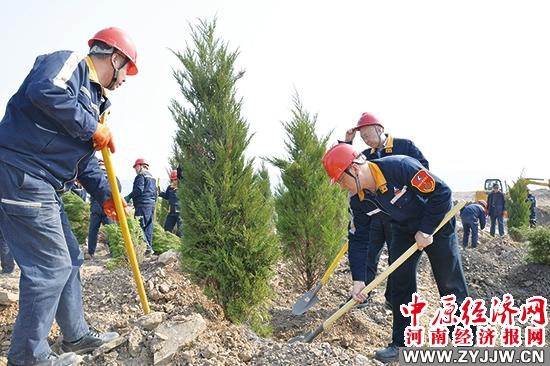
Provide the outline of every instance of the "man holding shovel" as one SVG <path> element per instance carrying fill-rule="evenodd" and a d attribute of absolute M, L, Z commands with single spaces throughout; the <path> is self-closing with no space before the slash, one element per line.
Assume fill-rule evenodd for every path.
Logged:
<path fill-rule="evenodd" d="M 71 230 L 60 196 L 77 178 L 91 196 L 99 202 L 107 214 L 114 215 L 114 204 L 108 183 L 93 152 L 108 147 L 113 153 L 115 149 L 110 129 L 97 122 L 110 106 L 105 89 L 113 90 L 122 85 L 128 75 L 136 75 L 136 48 L 130 37 L 121 29 L 112 27 L 100 31 L 88 42 L 89 54 L 84 58 L 71 51 L 60 51 L 38 57 L 32 69 L 18 90 L 8 103 L 5 115 L 0 123 L 0 222 L 0 228 L 21 271 L 18 315 L 14 326 L 8 358 L 8 365 L 70 365 L 77 361 L 76 353 L 86 353 L 117 337 L 118 333 L 100 333 L 89 327 L 84 317 L 79 269 L 83 261 L 83 255 Z M 54 317 L 63 333 L 62 351 L 68 352 L 60 356 L 51 351 L 47 341 Z"/>
<path fill-rule="evenodd" d="M 391 261 L 395 260 L 404 253 L 416 242 L 419 249 L 393 272 L 392 277 L 391 299 L 393 311 L 393 324 L 392 341 L 387 348 L 375 352 L 375 358 L 382 362 L 398 361 L 399 347 L 405 347 L 404 332 L 410 321 L 401 314 L 399 305 L 409 303 L 416 288 L 416 272 L 421 253 L 425 249 L 430 261 L 435 279 L 441 296 L 455 294 L 458 305 L 468 296 L 468 292 L 462 268 L 455 230 L 455 220 L 453 219 L 434 235 L 435 229 L 452 206 L 451 191 L 445 183 L 423 167 L 417 160 L 406 156 L 396 155 L 368 161 L 348 144 L 338 144 L 330 149 L 323 158 L 323 165 L 332 182 L 339 184 L 362 204 L 376 207 L 380 211 L 375 214 L 386 214 L 391 218 L 392 242 Z M 362 303 L 365 299 L 365 295 L 361 293 L 366 284 L 361 281 L 354 281 L 352 295 L 355 301 Z M 372 211 L 371 206 L 365 210 Z"/>

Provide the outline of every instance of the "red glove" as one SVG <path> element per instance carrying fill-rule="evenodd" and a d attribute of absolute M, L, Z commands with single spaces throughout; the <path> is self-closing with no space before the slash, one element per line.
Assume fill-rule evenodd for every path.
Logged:
<path fill-rule="evenodd" d="M 102 206 L 105 214 L 108 217 L 113 220 L 118 221 L 118 218 L 116 212 L 114 201 L 112 197 L 104 202 Z M 124 199 L 121 199 L 122 204 L 126 215 L 130 214 L 129 213 L 129 210 L 126 203 Z"/>
<path fill-rule="evenodd" d="M 95 150 L 99 151 L 103 149 L 104 147 L 108 146 L 111 152 L 114 153 L 115 151 L 115 147 L 111 131 L 108 127 L 98 122 L 97 128 L 92 137 L 94 144 Z"/>

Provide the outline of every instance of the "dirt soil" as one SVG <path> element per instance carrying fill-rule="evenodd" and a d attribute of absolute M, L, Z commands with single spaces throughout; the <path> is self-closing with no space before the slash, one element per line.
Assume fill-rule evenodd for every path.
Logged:
<path fill-rule="evenodd" d="M 170 364 L 179 365 L 382 365 L 372 357 L 375 350 L 385 346 L 390 341 L 392 317 L 391 312 L 384 307 L 383 285 L 377 289 L 366 308 L 352 310 L 310 344 L 288 343 L 289 339 L 315 329 L 349 296 L 351 277 L 347 260 L 343 260 L 328 283 L 319 293 L 320 302 L 302 316 L 292 316 L 291 309 L 297 297 L 304 293 L 304 289 L 296 288 L 286 263 L 280 263 L 277 274 L 272 283 L 275 294 L 271 308 L 273 333 L 271 337 L 261 339 L 245 326 L 233 325 L 225 319 L 223 309 L 205 296 L 199 287 L 193 285 L 187 276 L 179 271 L 179 262 L 162 264 L 154 257 L 141 264 L 141 270 L 152 311 L 165 312 L 164 322 L 184 320 L 194 314 L 200 314 L 206 322 L 206 328 L 193 342 L 177 352 Z M 154 331 L 144 329 L 136 320 L 143 316 L 130 269 L 122 269 L 111 272 L 106 269 L 107 253 L 101 245 L 95 259 L 85 261 L 82 270 L 85 307 L 87 319 L 91 325 L 102 331 L 114 330 L 127 338 L 120 346 L 108 352 L 85 358 L 83 365 L 152 365 L 156 341 Z M 515 243 L 509 237 L 493 238 L 484 232 L 476 249 L 461 249 L 465 274 L 472 297 L 488 300 L 493 296 L 501 297 L 505 293 L 511 293 L 518 304 L 534 294 L 550 298 L 550 267 L 525 263 L 526 246 L 522 243 Z M 419 294 L 429 303 L 428 314 L 433 314 L 440 301 L 427 257 L 422 255 L 418 278 Z M 17 304 L 0 307 L 0 365 L 4 365 L 17 310 Z M 0 276 L 0 290 L 17 291 L 18 280 L 17 275 L 4 276 Z M 55 350 L 60 341 L 59 330 L 56 325 L 49 336 Z M 387 256 L 383 253 L 380 271 L 386 268 Z M 550 339 L 550 331 L 547 327 L 546 339 Z M 459 239 L 463 235 L 459 226 Z"/>

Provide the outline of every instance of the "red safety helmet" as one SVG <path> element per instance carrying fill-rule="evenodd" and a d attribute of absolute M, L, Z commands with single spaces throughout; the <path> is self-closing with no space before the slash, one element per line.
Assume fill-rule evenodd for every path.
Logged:
<path fill-rule="evenodd" d="M 170 180 L 176 180 L 178 179 L 177 174 L 177 170 L 172 170 L 170 174 Z"/>
<path fill-rule="evenodd" d="M 484 200 L 478 200 L 476 203 L 480 205 L 484 208 L 485 213 L 489 212 L 488 211 L 487 202 Z"/>
<path fill-rule="evenodd" d="M 331 178 L 331 183 L 333 184 L 337 182 L 346 170 L 357 157 L 359 154 L 353 148 L 350 144 L 341 143 L 334 146 L 326 152 L 323 158 L 323 164 L 328 176 Z"/>
<path fill-rule="evenodd" d="M 128 58 L 129 62 L 127 71 L 127 75 L 134 75 L 138 73 L 138 69 L 136 65 L 137 55 L 135 44 L 128 34 L 122 29 L 115 27 L 111 27 L 100 30 L 88 41 L 88 45 L 90 48 L 95 41 L 101 41 L 115 48 Z"/>
<path fill-rule="evenodd" d="M 356 127 L 354 127 L 355 132 L 356 131 L 363 127 L 373 125 L 377 125 L 383 128 L 385 127 L 377 120 L 377 119 L 373 114 L 366 112 L 364 113 L 363 113 L 361 117 L 357 123 Z"/>
<path fill-rule="evenodd" d="M 133 166 L 133 167 L 135 170 L 136 166 L 140 165 L 144 165 L 148 167 L 149 165 L 147 161 L 143 158 L 138 158 L 135 162 Z"/>

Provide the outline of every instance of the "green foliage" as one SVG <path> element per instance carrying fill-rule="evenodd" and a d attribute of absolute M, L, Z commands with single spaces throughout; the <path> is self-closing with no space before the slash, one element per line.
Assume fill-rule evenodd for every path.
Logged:
<path fill-rule="evenodd" d="M 165 231 L 163 227 L 157 223 L 154 223 L 153 234 L 153 249 L 156 254 L 160 254 L 172 249 L 177 249 L 180 245 L 180 238 L 174 234 L 169 232 Z"/>
<path fill-rule="evenodd" d="M 282 183 L 277 189 L 275 203 L 277 214 L 277 231 L 283 246 L 283 254 L 291 261 L 297 281 L 306 289 L 311 288 L 320 278 L 340 248 L 348 220 L 347 209 L 347 195 L 337 186 L 331 185 L 321 162 L 326 149 L 328 137 L 317 137 L 315 133 L 316 117 L 305 111 L 297 95 L 294 99 L 293 119 L 283 124 L 287 134 L 286 146 L 289 159 L 275 158 L 268 160 L 281 170 Z"/>
<path fill-rule="evenodd" d="M 527 239 L 529 243 L 527 261 L 534 263 L 541 264 L 550 266 L 550 228 L 543 226 L 539 226 L 533 229 L 529 229 L 527 232 Z"/>
<path fill-rule="evenodd" d="M 122 231 L 118 223 L 111 224 L 102 226 L 100 230 L 103 234 L 108 242 L 111 253 L 111 258 L 107 264 L 107 268 L 111 270 L 118 268 L 129 263 L 125 247 Z M 127 217 L 127 220 L 130 234 L 138 262 L 140 263 L 144 256 L 146 245 L 143 233 L 138 220 L 134 217 Z"/>
<path fill-rule="evenodd" d="M 506 208 L 508 212 L 508 220 L 507 224 L 508 228 L 518 228 L 527 227 L 529 223 L 529 216 L 530 202 L 526 200 L 528 194 L 528 190 L 526 181 L 520 177 L 509 189 L 508 193 L 506 196 Z"/>
<path fill-rule="evenodd" d="M 526 240 L 526 234 L 527 228 L 525 227 L 518 228 L 514 227 L 509 227 L 508 230 L 508 234 L 512 240 L 516 241 L 517 242 L 522 242 Z"/>
<path fill-rule="evenodd" d="M 253 170 L 253 160 L 245 160 L 244 153 L 249 143 L 248 125 L 241 116 L 241 101 L 236 98 L 236 83 L 245 72 L 235 72 L 234 63 L 239 53 L 229 51 L 228 46 L 215 36 L 215 22 L 201 21 L 192 31 L 193 44 L 187 47 L 184 52 L 173 52 L 181 64 L 181 69 L 174 70 L 174 76 L 186 101 L 185 107 L 173 99 L 170 109 L 178 127 L 175 140 L 178 164 L 184 173 L 184 182 L 178 190 L 185 229 L 181 247 L 183 267 L 195 281 L 204 284 L 206 293 L 224 306 L 228 318 L 235 322 L 245 322 L 261 333 L 268 333 L 269 314 L 266 305 L 271 295 L 269 284 L 279 253 L 279 248 L 272 221 L 273 208 L 265 199 L 265 183 Z"/>
<path fill-rule="evenodd" d="M 79 196 L 72 192 L 67 192 L 62 195 L 65 211 L 66 212 L 73 232 L 79 244 L 84 245 L 86 242 L 88 231 L 90 216 L 90 204 L 82 200 Z"/>

